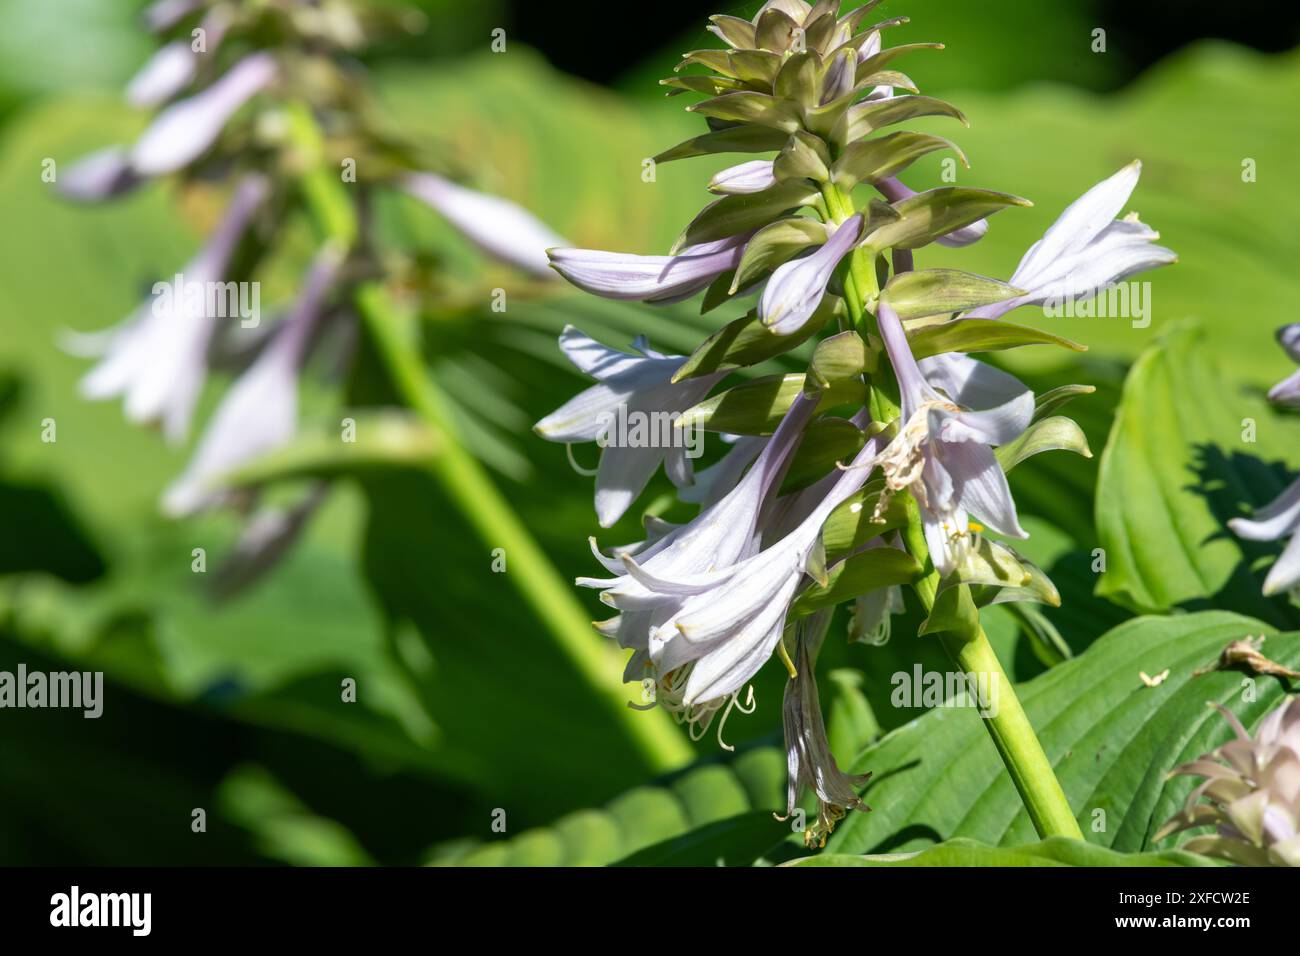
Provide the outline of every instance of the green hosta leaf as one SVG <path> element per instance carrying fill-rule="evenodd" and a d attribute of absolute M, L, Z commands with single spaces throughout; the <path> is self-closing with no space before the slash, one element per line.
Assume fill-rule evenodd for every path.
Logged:
<path fill-rule="evenodd" d="M 886 224 L 866 234 L 863 245 L 878 252 L 889 248 L 916 249 L 926 245 L 954 230 L 988 217 L 1009 206 L 1030 207 L 1029 201 L 1009 194 L 975 188 L 947 186 L 929 190 L 892 204 L 901 216 L 899 221 Z"/>
<path fill-rule="evenodd" d="M 226 476 L 225 483 L 232 485 L 261 485 L 278 481 L 314 477 L 336 477 L 366 469 L 419 466 L 437 455 L 442 439 L 429 426 L 412 414 L 395 411 L 358 411 L 351 416 L 355 423 L 355 441 L 344 441 L 338 432 L 306 431 L 289 444 Z"/>
<path fill-rule="evenodd" d="M 759 279 L 812 246 L 824 244 L 827 238 L 826 228 L 820 223 L 805 217 L 793 217 L 782 219 L 763 227 L 750 239 L 730 285 L 730 291 L 734 292 L 747 288 Z"/>
<path fill-rule="evenodd" d="M 891 278 L 882 293 L 882 298 L 905 320 L 955 313 L 1015 297 L 1024 293 L 1001 281 L 957 270 L 943 269 L 932 269 L 898 273 Z"/>
<path fill-rule="evenodd" d="M 781 149 L 788 139 L 788 135 L 777 129 L 751 126 L 742 126 L 695 136 L 655 156 L 655 163 L 665 163 L 681 159 L 728 153 L 752 153 L 767 152 Z"/>
<path fill-rule="evenodd" d="M 861 450 L 866 440 L 865 434 L 848 420 L 834 418 L 824 418 L 812 424 L 806 429 L 781 486 L 781 494 L 799 490 L 827 476 L 836 466 L 837 462 L 848 462 Z"/>
<path fill-rule="evenodd" d="M 1093 457 L 1086 436 L 1078 424 L 1071 419 L 1061 416 L 1042 419 L 1033 422 L 1023 434 L 1010 443 L 997 449 L 995 453 L 1004 471 L 1009 472 L 1019 464 L 1034 455 L 1053 450 L 1068 450 L 1087 458 Z"/>
<path fill-rule="evenodd" d="M 811 338 L 834 313 L 835 305 L 829 299 L 824 301 L 820 321 L 816 315 L 796 333 L 786 336 L 779 335 L 759 320 L 755 311 L 728 324 L 708 338 L 687 360 L 672 377 L 677 382 L 723 370 L 753 365 L 785 353 Z"/>
<path fill-rule="evenodd" d="M 427 856 L 430 864 L 444 866 L 586 866 L 636 862 L 687 865 L 748 865 L 789 835 L 789 827 L 773 819 L 773 812 L 785 806 L 785 755 L 773 746 L 747 751 L 721 764 L 710 762 L 690 770 L 668 785 L 637 787 L 598 809 L 585 809 L 564 817 L 551 826 L 490 842 L 449 844 L 433 848 Z"/>
<path fill-rule="evenodd" d="M 1106 568 L 1097 592 L 1139 610 L 1165 609 L 1210 598 L 1282 624 L 1300 619 L 1286 603 L 1261 596 L 1262 574 L 1251 572 L 1251 565 L 1280 546 L 1239 541 L 1226 526 L 1229 519 L 1271 501 L 1286 485 L 1286 475 L 1272 461 L 1298 463 L 1292 423 L 1280 420 L 1263 400 L 1224 380 L 1196 325 L 1175 326 L 1138 360 L 1126 381 L 1113 429 L 1101 458 L 1096 522 L 1106 557 Z"/>
<path fill-rule="evenodd" d="M 826 584 L 815 584 L 804 591 L 791 607 L 791 616 L 801 617 L 832 607 L 863 594 L 885 587 L 911 583 L 919 578 L 923 570 L 915 558 L 903 551 L 887 547 L 879 547 L 867 550 L 843 560 L 828 568 L 828 580 Z"/>
<path fill-rule="evenodd" d="M 674 245 L 674 253 L 684 247 L 721 239 L 759 228 L 785 213 L 815 201 L 820 194 L 809 182 L 792 181 L 778 184 L 758 193 L 727 196 L 708 205 L 685 230 Z"/>
<path fill-rule="evenodd" d="M 713 98 L 688 107 L 688 111 L 728 122 L 735 122 L 776 129 L 788 135 L 800 127 L 800 116 L 796 105 L 787 100 L 752 91 L 738 91 Z"/>
<path fill-rule="evenodd" d="M 921 117 L 934 116 L 946 116 L 956 119 L 964 125 L 969 125 L 965 115 L 956 107 L 944 101 L 924 95 L 903 95 L 881 100 L 868 101 L 851 107 L 837 123 L 830 137 L 833 143 L 843 146 L 860 139 L 881 128 Z"/>
<path fill-rule="evenodd" d="M 1242 700 L 1242 673 L 1222 670 L 1193 677 L 1194 671 L 1215 661 L 1226 644 L 1249 634 L 1268 633 L 1266 648 L 1270 658 L 1293 668 L 1300 660 L 1300 634 L 1278 634 L 1257 620 L 1218 611 L 1130 620 L 1100 638 L 1085 653 L 1018 687 L 1017 693 L 1090 843 L 1129 853 L 1152 849 L 1152 835 L 1182 804 L 1195 781 L 1168 778 L 1168 771 L 1228 740 L 1232 732 L 1205 702 L 1226 703 L 1249 728 L 1280 703 L 1289 690 L 1276 678 L 1256 678 L 1254 701 Z M 891 733 L 851 762 L 850 773 L 874 772 L 873 781 L 864 796 L 874 812 L 853 815 L 841 823 L 828 845 L 829 852 L 850 854 L 915 851 L 939 841 L 963 837 L 1008 847 L 1034 840 L 1034 830 L 988 734 L 974 710 L 950 708 L 929 713 Z M 1169 669 L 1169 677 L 1157 687 L 1147 687 L 1138 673 L 1157 674 Z"/>
<path fill-rule="evenodd" d="M 993 847 L 968 839 L 953 839 L 921 852 L 866 855 L 826 854 L 790 861 L 786 866 L 813 867 L 1173 867 L 1216 866 L 1214 862 L 1195 854 L 1177 851 L 1126 854 L 1082 841 L 1059 837 L 1054 837 L 1040 843 L 1011 847 Z"/>
<path fill-rule="evenodd" d="M 879 350 L 870 348 L 856 331 L 845 331 L 829 337 L 818 343 L 809 366 L 805 388 L 810 391 L 826 389 L 837 383 L 846 381 L 876 370 L 880 356 Z"/>
<path fill-rule="evenodd" d="M 948 352 L 981 352 L 1005 350 L 1030 345 L 1049 344 L 1080 352 L 1085 351 L 1086 347 L 1054 334 L 1037 329 L 1004 322 L 979 319 L 960 319 L 924 326 L 909 333 L 909 342 L 915 355 L 918 359 Z"/>
<path fill-rule="evenodd" d="M 899 131 L 875 139 L 852 142 L 845 149 L 830 171 L 833 183 L 845 189 L 850 189 L 862 182 L 876 182 L 902 172 L 919 158 L 937 150 L 951 149 L 968 169 L 969 163 L 965 155 L 957 145 L 942 137 L 909 131 Z"/>
<path fill-rule="evenodd" d="M 789 374 L 763 377 L 731 388 L 688 409 L 678 421 L 678 427 L 684 428 L 699 425 L 709 430 L 746 435 L 771 435 L 795 399 L 803 391 L 805 375 Z M 864 382 L 849 380 L 835 384 L 823 391 L 818 410 L 823 412 L 845 404 L 862 404 L 866 399 L 866 387 Z"/>

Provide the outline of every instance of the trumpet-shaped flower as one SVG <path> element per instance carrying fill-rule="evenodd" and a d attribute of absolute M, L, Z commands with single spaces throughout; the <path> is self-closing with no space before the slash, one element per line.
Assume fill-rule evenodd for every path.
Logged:
<path fill-rule="evenodd" d="M 779 334 L 790 335 L 800 330 L 815 313 L 823 298 L 832 275 L 845 255 L 852 251 L 860 236 L 863 223 L 863 215 L 857 214 L 842 223 L 828 241 L 811 255 L 785 263 L 775 270 L 765 287 L 759 302 L 758 313 L 761 321 Z"/>
<path fill-rule="evenodd" d="M 175 443 L 186 436 L 194 404 L 206 376 L 208 349 L 217 317 L 206 313 L 205 297 L 194 298 L 174 289 L 172 294 L 146 302 L 136 315 L 115 329 L 89 337 L 89 341 L 104 357 L 81 381 L 81 391 L 87 398 L 99 400 L 123 396 L 127 418 L 136 423 L 162 422 L 165 436 Z M 186 284 L 224 281 L 234 252 L 269 192 L 269 184 L 261 175 L 247 176 L 237 188 L 225 216 L 202 251 L 182 271 Z"/>
<path fill-rule="evenodd" d="M 675 426 L 677 415 L 699 402 L 726 372 L 674 383 L 671 378 L 686 360 L 681 356 L 667 356 L 652 350 L 640 339 L 635 346 L 639 354 L 628 354 L 604 346 L 568 325 L 560 337 L 560 347 L 578 369 L 596 379 L 597 384 L 578 395 L 533 426 L 538 435 L 552 441 L 570 443 L 598 441 L 605 443 L 596 475 L 595 506 L 600 526 L 611 527 L 627 510 L 662 463 L 672 483 L 680 487 L 692 484 L 693 470 L 684 443 L 663 440 L 662 428 L 646 428 L 646 441 L 637 444 L 609 442 L 612 421 L 642 419 L 654 425 L 667 421 L 671 439 L 682 434 Z"/>
<path fill-rule="evenodd" d="M 953 387 L 959 394 L 942 395 L 927 380 L 911 351 L 900 320 L 888 303 L 879 306 L 879 329 L 899 384 L 902 401 L 899 433 L 881 456 L 880 463 L 890 491 L 910 488 L 920 507 L 926 538 L 936 569 L 947 575 L 961 563 L 969 542 L 972 516 L 994 531 L 1013 537 L 1024 537 L 1006 478 L 990 447 L 1006 444 L 1022 434 L 1031 422 L 1035 406 L 1032 393 L 1028 390 L 987 411 L 966 410 L 961 401 L 972 393 Z"/>
<path fill-rule="evenodd" d="M 744 687 L 773 652 L 785 626 L 785 619 L 830 512 L 865 484 L 884 441 L 878 435 L 867 442 L 854 461 L 857 466 L 840 474 L 824 499 L 794 530 L 769 546 L 729 566 L 715 564 L 714 570 L 668 573 L 644 565 L 629 555 L 622 560 L 630 576 L 646 593 L 607 591 L 601 598 L 621 608 L 668 608 L 671 612 L 663 622 L 649 628 L 648 658 L 661 676 L 690 667 L 681 690 L 681 705 L 686 708 L 716 706 Z"/>
<path fill-rule="evenodd" d="M 85 202 L 96 202 L 122 195 L 137 187 L 144 179 L 132 168 L 128 151 L 122 146 L 112 146 L 86 156 L 76 162 L 59 177 L 57 185 L 60 194 L 70 199 Z"/>
<path fill-rule="evenodd" d="M 163 46 L 150 59 L 129 81 L 125 93 L 128 102 L 137 107 L 153 107 L 173 98 L 192 82 L 197 72 L 198 58 L 187 42 L 177 41 Z"/>
<path fill-rule="evenodd" d="M 804 841 L 807 846 L 823 846 L 837 823 L 851 810 L 870 811 L 857 793 L 869 780 L 872 774 L 856 775 L 845 774 L 839 767 L 831 752 L 819 701 L 815 670 L 817 652 L 830 620 L 830 612 L 821 612 L 801 622 L 798 631 L 798 651 L 795 661 L 796 673 L 786 685 L 783 704 L 784 739 L 787 756 L 787 817 L 795 812 L 800 792 L 804 787 L 811 790 L 818 796 L 819 808 L 817 823 L 805 830 Z"/>
<path fill-rule="evenodd" d="M 1272 388 L 1268 394 L 1269 400 L 1283 407 L 1294 408 L 1300 407 L 1300 369 Z M 1277 338 L 1279 343 L 1293 361 L 1300 362 L 1300 323 L 1285 326 L 1277 331 Z"/>
<path fill-rule="evenodd" d="M 712 192 L 725 195 L 739 195 L 756 193 L 775 185 L 774 164 L 773 160 L 756 160 L 730 167 L 716 174 L 710 181 L 707 188 Z"/>
<path fill-rule="evenodd" d="M 539 277 L 552 278 L 546 250 L 566 244 L 564 240 L 532 214 L 513 202 L 472 190 L 433 173 L 408 173 L 401 181 L 402 187 L 410 194 L 437 211 L 463 235 L 485 252 L 497 259 Z"/>
<path fill-rule="evenodd" d="M 221 501 L 222 494 L 215 484 L 223 475 L 290 441 L 297 429 L 298 372 L 311 343 L 329 293 L 343 261 L 343 254 L 331 246 L 319 252 L 296 304 L 266 348 L 226 394 L 186 470 L 163 495 L 163 511 L 175 516 L 187 515 Z"/>
<path fill-rule="evenodd" d="M 1025 295 L 969 311 L 968 317 L 997 318 L 1020 306 L 1067 300 L 1085 301 L 1107 286 L 1146 270 L 1178 261 L 1175 252 L 1155 244 L 1160 235 L 1133 215 L 1117 219 L 1138 183 L 1142 163 L 1135 161 L 1098 184 L 1069 206 L 1038 242 L 1028 250 L 1008 283 L 1026 291 Z"/>
<path fill-rule="evenodd" d="M 227 123 L 240 108 L 271 83 L 277 73 L 276 61 L 269 53 L 259 52 L 244 57 L 205 90 L 187 99 L 172 104 L 158 115 L 136 143 L 131 151 L 131 165 L 136 172 L 145 176 L 156 176 L 174 172 L 188 165 L 203 154 L 215 142 Z"/>
<path fill-rule="evenodd" d="M 1273 501 L 1255 513 L 1251 519 L 1235 518 L 1228 522 L 1230 528 L 1242 539 L 1261 541 L 1271 541 L 1286 537 L 1291 538 L 1282 553 L 1267 575 L 1263 589 L 1264 594 L 1272 595 L 1294 590 L 1300 586 L 1300 526 L 1300 479 L 1297 479 Z"/>
<path fill-rule="evenodd" d="M 750 234 L 746 234 L 684 248 L 679 254 L 671 256 L 645 256 L 584 249 L 554 249 L 550 251 L 551 266 L 576 287 L 604 298 L 665 303 L 687 298 L 706 288 L 719 276 L 740 264 Z"/>

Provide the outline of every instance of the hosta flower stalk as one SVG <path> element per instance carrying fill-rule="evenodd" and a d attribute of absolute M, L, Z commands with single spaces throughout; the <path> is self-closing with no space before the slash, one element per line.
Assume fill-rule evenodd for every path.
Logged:
<path fill-rule="evenodd" d="M 1116 219 L 1138 180 L 1136 163 L 1083 195 L 1030 251 L 1009 283 L 954 270 L 915 271 L 928 246 L 991 242 L 990 218 L 1004 209 L 1030 204 L 1013 195 L 962 185 L 924 187 L 908 169 L 917 158 L 940 150 L 967 159 L 949 139 L 896 128 L 920 116 L 966 121 L 957 107 L 922 94 L 897 64 L 903 56 L 932 55 L 940 43 L 889 47 L 888 32 L 903 19 L 870 22 L 874 1 L 842 15 L 838 1 L 770 0 L 750 19 L 715 15 L 709 28 L 724 48 L 690 51 L 666 85 L 670 96 L 703 96 L 687 108 L 708 120 L 708 129 L 655 157 L 661 163 L 724 154 L 739 155 L 703 186 L 714 195 L 668 250 L 551 249 L 554 269 L 583 291 L 609 298 L 668 303 L 704 293 L 704 310 L 739 302 L 742 314 L 689 355 L 655 367 L 651 352 L 611 354 L 606 372 L 583 368 L 601 383 L 540 422 L 537 430 L 558 441 L 589 440 L 591 412 L 613 402 L 742 436 L 717 462 L 692 474 L 669 469 L 682 514 L 667 526 L 654 515 L 650 540 L 596 556 L 615 578 L 581 579 L 621 614 L 599 628 L 631 653 L 626 679 L 651 681 L 663 706 L 690 723 L 740 700 L 756 671 L 775 656 L 790 673 L 785 710 L 792 813 L 801 788 L 815 792 L 820 810 L 810 838 L 819 845 L 847 809 L 862 807 L 864 776 L 839 769 L 827 750 L 813 671 L 818 643 L 836 604 L 852 610 L 849 635 L 874 644 L 887 638 L 905 586 L 911 586 L 929 614 L 922 633 L 938 638 L 961 668 L 991 675 L 1003 703 L 986 724 L 1040 834 L 1081 835 L 1039 742 L 979 624 L 979 605 L 996 600 L 1058 599 L 1045 577 L 997 539 L 1026 536 L 998 454 L 1037 428 L 1036 396 L 1012 376 L 975 360 L 986 319 L 1053 296 L 1078 295 L 1174 258 L 1136 218 Z M 633 450 L 644 463 L 618 500 L 618 515 L 630 510 L 664 449 L 605 447 L 597 473 L 598 504 L 607 460 L 626 461 Z M 747 381 L 752 367 L 811 341 L 816 344 L 804 374 Z M 799 451 L 803 437 L 832 428 L 855 435 L 838 458 Z M 863 569 L 893 561 L 902 547 L 916 569 L 853 591 Z M 857 515 L 863 531 L 846 547 L 840 531 L 846 516 Z M 800 459 L 796 486 L 779 476 Z M 1013 331 L 997 347 L 1034 341 Z M 923 325 L 926 352 L 913 350 Z M 598 506 L 602 526 L 617 516 Z"/>

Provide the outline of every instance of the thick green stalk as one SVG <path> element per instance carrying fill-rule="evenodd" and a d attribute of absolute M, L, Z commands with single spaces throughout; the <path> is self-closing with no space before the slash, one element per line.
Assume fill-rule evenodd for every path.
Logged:
<path fill-rule="evenodd" d="M 426 467 L 478 532 L 484 542 L 505 552 L 512 581 L 574 668 L 602 700 L 611 719 L 624 730 L 646 762 L 658 772 L 677 768 L 691 761 L 695 753 L 664 711 L 639 712 L 628 707 L 617 651 L 597 637 L 583 607 L 479 462 L 461 445 L 445 401 L 405 332 L 404 317 L 378 283 L 365 283 L 355 291 L 354 301 L 393 384 L 404 401 L 444 439 Z M 323 164 L 320 153 L 320 133 L 310 112 L 305 107 L 291 110 L 291 122 L 304 166 L 301 176 L 302 192 L 320 231 L 329 240 L 349 249 L 356 243 L 358 232 L 355 210 L 340 181 Z"/>
<path fill-rule="evenodd" d="M 961 674 L 987 675 L 996 706 L 993 713 L 982 718 L 1040 837 L 1061 836 L 1083 839 L 1082 833 L 1051 765 L 1014 689 L 976 615 L 973 628 L 969 632 L 945 631 L 936 635 Z M 927 612 L 933 609 L 940 579 L 930 559 L 915 499 L 908 498 L 909 521 L 903 533 L 910 552 L 924 564 L 927 573 L 914 587 Z"/>
<path fill-rule="evenodd" d="M 1039 835 L 1084 838 L 1060 784 L 1006 674 L 975 613 L 973 626 L 968 632 L 952 631 L 939 632 L 939 640 L 961 673 L 988 675 L 997 705 L 993 714 L 982 718 Z M 845 285 L 846 299 L 855 328 L 864 338 L 875 333 L 875 322 L 868 309 L 880 292 L 871 255 L 859 248 L 851 254 Z M 933 610 L 940 582 L 929 555 L 916 502 L 909 497 L 909 521 L 903 532 L 910 552 L 926 567 L 926 574 L 914 587 L 927 612 Z M 871 410 L 877 421 L 889 421 L 898 415 L 897 385 L 885 362 L 871 382 Z M 822 192 L 831 220 L 839 224 L 854 214 L 852 199 L 843 189 L 827 184 Z"/>

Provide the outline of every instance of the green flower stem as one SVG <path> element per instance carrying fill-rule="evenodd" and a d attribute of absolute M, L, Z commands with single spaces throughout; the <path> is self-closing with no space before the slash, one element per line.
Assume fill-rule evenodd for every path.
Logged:
<path fill-rule="evenodd" d="M 961 673 L 989 675 L 990 684 L 995 686 L 996 714 L 982 718 L 1040 837 L 1063 836 L 1082 840 L 1083 835 L 1053 769 L 1009 679 L 975 613 L 970 631 L 944 631 L 936 635 Z M 908 523 L 903 532 L 909 551 L 923 563 L 927 573 L 914 587 L 927 612 L 933 609 L 938 592 L 939 576 L 931 562 L 915 499 L 908 497 Z"/>
<path fill-rule="evenodd" d="M 513 582 L 570 663 L 605 704 L 610 718 L 625 732 L 648 765 L 659 772 L 675 769 L 693 760 L 694 751 L 665 711 L 638 712 L 629 707 L 621 677 L 622 664 L 616 651 L 596 635 L 580 602 L 484 469 L 459 441 L 446 401 L 421 362 L 406 317 L 377 282 L 359 285 L 354 301 L 394 385 L 403 400 L 443 438 L 435 455 L 428 461 L 428 470 L 475 528 L 482 540 L 506 552 Z M 355 210 L 340 181 L 323 162 L 319 130 L 308 108 L 291 109 L 290 122 L 302 162 L 301 186 L 304 199 L 324 237 L 347 248 L 354 247 L 358 234 Z"/>
<path fill-rule="evenodd" d="M 963 673 L 986 674 L 996 686 L 997 714 L 982 718 L 1040 837 L 1062 836 L 1083 840 L 1083 836 L 1051 765 L 975 612 L 968 631 L 942 631 L 937 636 L 958 669 Z M 858 248 L 851 253 L 845 282 L 846 299 L 855 328 L 868 342 L 876 332 L 874 317 L 869 313 L 880 293 L 873 257 L 868 251 Z M 913 587 L 928 613 L 934 609 L 940 581 L 929 555 L 918 505 L 908 496 L 909 521 L 903 531 L 909 550 L 927 570 Z M 898 388 L 887 362 L 883 362 L 870 381 L 871 410 L 876 421 L 890 422 L 899 415 Z M 822 191 L 831 220 L 839 224 L 856 213 L 849 193 L 828 183 Z"/>

